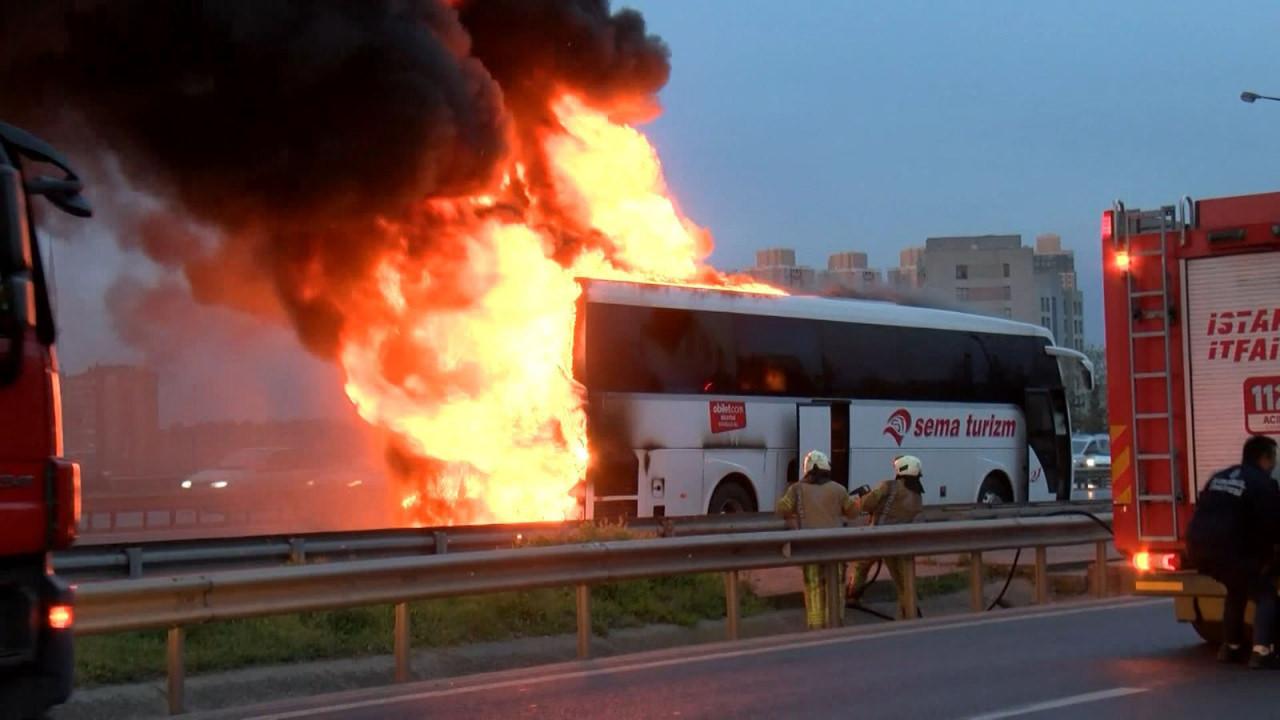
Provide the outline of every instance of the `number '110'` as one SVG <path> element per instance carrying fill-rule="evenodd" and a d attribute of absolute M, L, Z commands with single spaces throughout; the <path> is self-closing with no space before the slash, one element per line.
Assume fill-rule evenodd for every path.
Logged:
<path fill-rule="evenodd" d="M 1254 400 L 1254 407 L 1256 411 L 1269 412 L 1273 412 L 1280 408 L 1280 384 L 1270 385 L 1255 385 L 1251 390 Z"/>

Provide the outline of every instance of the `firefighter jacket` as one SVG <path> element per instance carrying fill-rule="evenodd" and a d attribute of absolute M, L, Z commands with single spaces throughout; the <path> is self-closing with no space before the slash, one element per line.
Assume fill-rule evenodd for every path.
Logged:
<path fill-rule="evenodd" d="M 839 483 L 830 480 L 829 476 L 815 481 L 807 479 L 792 484 L 776 504 L 776 513 L 790 520 L 799 528 L 806 529 L 842 527 L 844 517 L 855 517 L 857 513 L 856 504 L 845 488 Z"/>
<path fill-rule="evenodd" d="M 917 479 L 898 478 L 881 482 L 877 487 L 857 501 L 860 510 L 872 516 L 872 525 L 882 525 L 903 524 L 913 522 L 921 512 L 923 503 L 922 490 Z"/>
<path fill-rule="evenodd" d="M 1211 478 L 1199 496 L 1194 514 L 1189 525 L 1187 538 L 1189 554 L 1201 566 L 1228 563 L 1233 566 L 1260 569 L 1271 562 L 1276 545 L 1280 543 L 1280 485 L 1262 469 L 1251 465 L 1239 465 L 1222 470 Z"/>

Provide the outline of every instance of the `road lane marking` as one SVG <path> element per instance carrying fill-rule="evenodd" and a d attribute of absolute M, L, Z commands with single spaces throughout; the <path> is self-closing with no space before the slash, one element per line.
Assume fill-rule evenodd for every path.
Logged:
<path fill-rule="evenodd" d="M 753 647 L 606 667 L 564 671 L 547 675 L 515 678 L 387 696 L 380 696 L 333 705 L 247 716 L 247 720 L 294 720 L 311 717 L 321 712 L 332 713 L 470 693 L 544 684 L 563 680 L 580 679 L 602 675 L 627 673 L 673 666 L 723 660 L 893 637 L 907 636 L 943 630 L 960 629 L 1068 616 L 1121 609 L 1133 609 L 1169 603 L 1167 598 L 1143 600 L 1128 600 L 1084 607 L 936 624 L 853 634 Z"/>
<path fill-rule="evenodd" d="M 1148 688 L 1136 688 L 1122 687 L 1107 690 L 1081 694 L 1042 702 L 1019 706 L 1005 710 L 973 716 L 967 720 L 1000 720 L 1045 711 L 1133 695 L 1147 692 Z"/>

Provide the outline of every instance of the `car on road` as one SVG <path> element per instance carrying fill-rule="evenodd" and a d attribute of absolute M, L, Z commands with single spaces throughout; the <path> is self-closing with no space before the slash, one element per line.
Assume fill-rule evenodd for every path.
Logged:
<path fill-rule="evenodd" d="M 188 500 L 196 500 L 200 509 L 205 512 L 240 514 L 271 522 L 293 531 L 317 531 L 363 529 L 387 526 L 392 505 L 385 471 L 372 465 L 365 458 L 352 458 L 318 448 L 257 447 L 237 450 L 223 458 L 216 466 L 200 470 L 182 479 L 178 489 Z"/>
<path fill-rule="evenodd" d="M 1111 464 L 1109 436 L 1104 434 L 1088 434 L 1072 436 L 1073 473 L 1074 483 L 1076 488 L 1091 489 L 1109 486 Z"/>

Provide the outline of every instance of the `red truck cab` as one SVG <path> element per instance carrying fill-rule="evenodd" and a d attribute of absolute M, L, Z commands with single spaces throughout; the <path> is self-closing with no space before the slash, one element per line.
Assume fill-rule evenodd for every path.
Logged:
<path fill-rule="evenodd" d="M 78 216 L 89 216 L 89 207 L 80 195 L 81 183 L 62 157 L 44 142 L 19 129 L 0 123 L 0 709 L 4 717 L 34 717 L 69 697 L 72 686 L 72 628 L 74 617 L 71 589 L 50 572 L 51 552 L 72 545 L 78 528 L 80 507 L 78 467 L 62 458 L 61 408 L 58 372 L 53 346 L 55 331 L 50 297 L 31 214 L 31 199 L 42 195 L 62 210 Z M 40 174 L 49 167 L 62 177 Z"/>
<path fill-rule="evenodd" d="M 1178 620 L 1191 623 L 1204 639 L 1217 642 L 1221 635 L 1223 587 L 1188 566 L 1185 534 L 1200 490 L 1216 471 L 1238 463 L 1243 442 L 1251 433 L 1280 437 L 1280 192 L 1193 201 L 1146 211 L 1117 206 L 1103 214 L 1102 239 L 1115 542 L 1137 570 L 1136 593 L 1174 597 Z"/>

